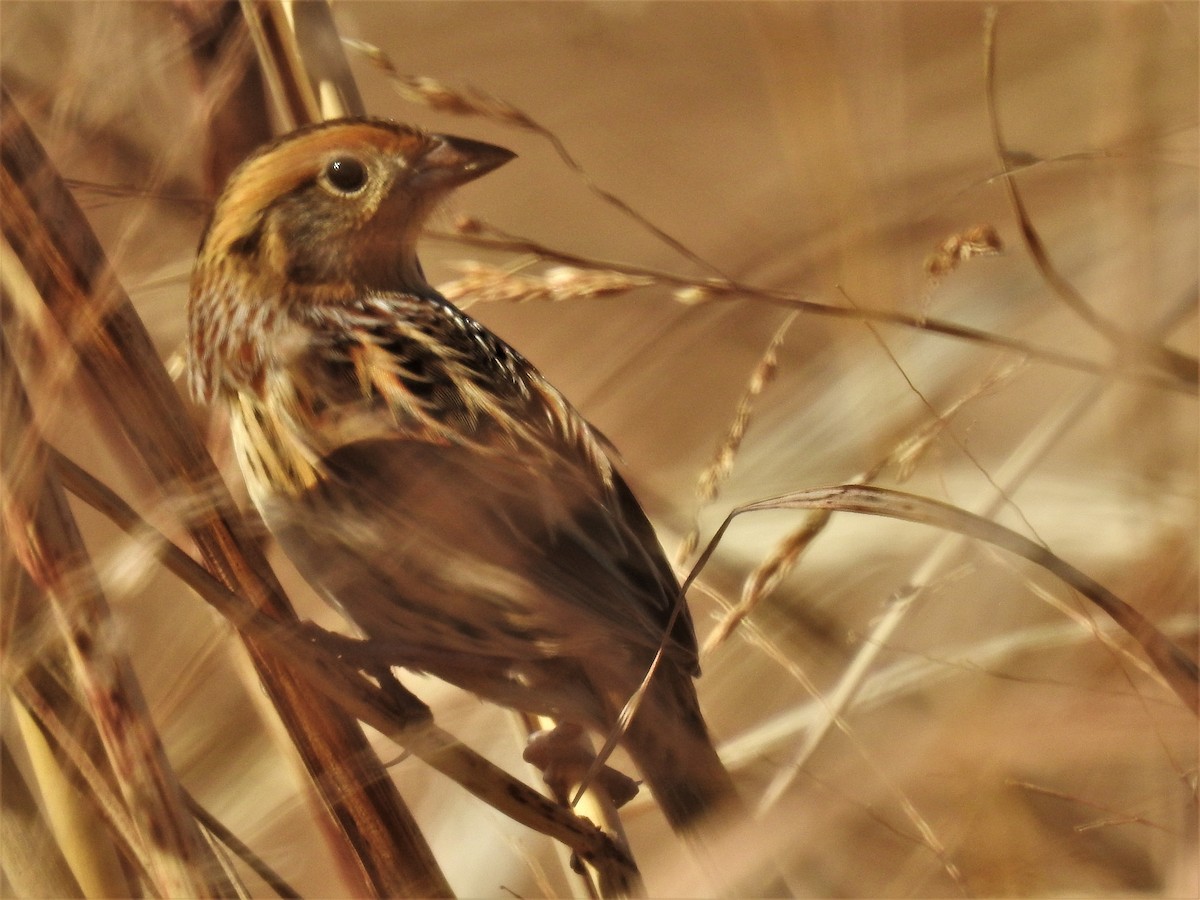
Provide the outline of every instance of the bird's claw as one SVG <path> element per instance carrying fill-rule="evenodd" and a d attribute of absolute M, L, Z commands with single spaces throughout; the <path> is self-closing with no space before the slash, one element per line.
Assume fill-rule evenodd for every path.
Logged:
<path fill-rule="evenodd" d="M 575 723 L 567 722 L 531 735 L 523 754 L 524 760 L 540 770 L 544 780 L 556 797 L 565 802 L 590 774 L 596 758 L 594 752 L 583 728 Z M 591 783 L 608 795 L 615 807 L 621 807 L 635 796 L 638 790 L 638 781 L 606 765 L 600 768 L 591 779 Z"/>

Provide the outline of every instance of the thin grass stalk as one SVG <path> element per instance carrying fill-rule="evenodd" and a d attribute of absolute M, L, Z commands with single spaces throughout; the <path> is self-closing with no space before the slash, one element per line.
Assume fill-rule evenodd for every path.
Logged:
<path fill-rule="evenodd" d="M 203 828 L 245 864 L 274 891 L 276 895 L 287 900 L 298 900 L 302 895 L 267 864 L 219 820 L 195 800 L 191 794 L 185 792 L 185 800 L 190 811 Z"/>
<path fill-rule="evenodd" d="M 12 540 L 0 542 L 0 567 L 7 629 L 0 678 L 12 698 L 12 710 L 44 807 L 47 822 L 60 856 L 87 896 L 133 896 L 140 885 L 153 883 L 139 850 L 139 839 L 128 808 L 118 795 L 115 776 L 102 748 L 94 720 L 84 710 L 65 653 L 65 646 L 51 619 L 49 602 L 16 557 Z M 32 452 L 23 452 L 17 446 L 18 466 L 3 468 L 8 483 L 36 484 L 44 478 L 44 469 L 35 467 Z M 15 422 L 8 421 L 3 434 L 20 433 Z M 5 401 L 0 407 L 11 415 L 14 404 Z"/>
<path fill-rule="evenodd" d="M 1194 396 L 1200 391 L 1200 386 L 1177 374 L 1165 374 L 1130 365 L 1128 360 L 1101 362 L 1008 336 L 938 318 L 877 306 L 861 305 L 850 307 L 820 302 L 801 292 L 759 288 L 749 284 L 690 278 L 656 268 L 590 258 L 551 247 L 539 242 L 478 222 L 474 233 L 425 232 L 431 238 L 484 249 L 536 256 L 540 259 L 583 268 L 601 269 L 652 279 L 654 283 L 688 292 L 688 303 L 694 303 L 698 299 L 730 301 L 748 299 L 812 315 L 914 329 L 954 340 L 1005 351 L 1017 356 L 1078 372 L 1115 378 L 1124 381 L 1158 387 Z"/>
<path fill-rule="evenodd" d="M 697 568 L 706 562 L 735 518 L 750 512 L 783 509 L 824 509 L 883 516 L 935 527 L 983 541 L 1029 560 L 1051 572 L 1101 609 L 1122 627 L 1142 648 L 1172 691 L 1188 709 L 1200 716 L 1200 669 L 1192 659 L 1139 612 L 1099 583 L 1037 543 L 988 519 L 942 502 L 894 490 L 862 485 L 838 485 L 830 487 L 795 492 L 744 505 L 731 512 L 708 545 Z"/>
<path fill-rule="evenodd" d="M 20 696 L 19 687 L 14 685 L 10 715 L 15 722 L 43 808 L 38 813 L 45 835 L 43 839 L 46 851 L 53 851 L 53 857 L 43 864 L 52 871 L 61 863 L 62 877 L 78 885 L 69 894 L 84 896 L 131 896 L 139 890 L 137 884 L 127 879 L 109 834 L 106 820 L 96 811 L 94 799 L 80 791 L 64 769 L 54 746 Z M 136 845 L 126 847 L 131 859 L 137 859 Z M 9 816 L 9 797 L 5 795 L 4 814 L 0 820 Z M 18 779 L 21 775 L 14 767 L 13 772 Z M 121 806 L 114 796 L 113 805 Z"/>
<path fill-rule="evenodd" d="M 208 139 L 202 162 L 204 191 L 207 202 L 200 198 L 200 204 L 206 211 L 231 171 L 259 145 L 271 137 L 263 72 L 257 64 L 251 33 L 238 3 L 232 0 L 214 3 L 197 3 L 180 0 L 173 9 L 184 33 L 201 121 Z"/>
<path fill-rule="evenodd" d="M 744 581 L 740 601 L 724 613 L 706 639 L 702 651 L 706 655 L 716 650 L 761 603 L 773 593 L 798 563 L 807 549 L 825 530 L 831 522 L 832 512 L 825 510 L 810 511 L 805 521 L 782 539 Z M 1018 371 L 1020 364 L 1013 364 L 998 373 L 989 376 L 941 412 L 929 407 L 934 418 L 922 422 L 909 436 L 869 467 L 846 481 L 851 484 L 870 484 L 892 465 L 900 469 L 900 481 L 905 480 L 919 457 L 926 451 L 933 439 L 947 427 L 951 419 L 966 405 Z"/>
<path fill-rule="evenodd" d="M 241 0 L 240 6 L 254 43 L 259 63 L 279 115 L 287 130 L 326 119 L 365 115 L 365 107 L 353 78 L 328 4 L 320 1 L 295 3 L 290 0 Z"/>
<path fill-rule="evenodd" d="M 751 619 L 742 623 L 746 640 L 758 648 L 806 691 L 816 702 L 819 713 L 813 717 L 820 721 L 830 721 L 844 736 L 875 777 L 895 799 L 906 817 L 916 830 L 920 841 L 937 859 L 948 877 L 966 894 L 967 886 L 961 870 L 928 819 L 919 809 L 902 785 L 870 751 L 847 720 L 842 715 L 831 709 L 829 703 L 801 665 L 789 656 L 778 643 Z M 754 811 L 756 822 L 766 822 L 771 805 L 760 799 Z M 730 747 L 722 747 L 722 756 L 729 764 Z M 726 603 L 715 592 L 711 595 L 720 603 Z M 746 754 L 743 750 L 740 755 L 744 759 Z"/>
<path fill-rule="evenodd" d="M 523 759 L 540 772 L 545 783 L 559 803 L 599 826 L 617 842 L 625 852 L 631 853 L 618 809 L 637 792 L 636 782 L 610 769 L 603 770 L 602 776 L 586 781 L 595 756 L 590 739 L 582 729 L 566 732 L 550 717 L 519 712 L 515 714 L 521 724 L 527 744 Z M 583 866 L 568 866 L 569 874 L 581 880 L 588 897 L 605 896 L 603 874 L 592 862 L 583 861 Z M 639 882 L 631 885 L 630 895 L 642 897 L 644 888 Z"/>
<path fill-rule="evenodd" d="M 366 109 L 354 78 L 328 2 L 324 0 L 280 0 L 279 4 L 290 26 L 304 74 L 310 83 L 321 117 L 326 119 L 366 115 Z"/>
<path fill-rule="evenodd" d="M 11 680 L 13 696 L 24 710 L 46 746 L 54 755 L 58 770 L 71 782 L 80 798 L 91 808 L 102 824 L 102 830 L 94 830 L 87 836 L 94 847 L 85 849 L 85 853 L 94 855 L 103 852 L 96 848 L 106 842 L 120 855 L 126 890 L 91 890 L 86 896 L 119 896 L 136 893 L 153 883 L 143 856 L 139 851 L 140 841 L 129 810 L 118 792 L 115 776 L 104 755 L 94 723 L 77 697 L 70 695 L 61 675 L 40 662 Z M 94 880 L 97 873 L 88 861 L 89 874 L 81 874 L 73 856 L 74 847 L 67 844 L 75 838 L 63 838 L 63 850 L 81 882 Z M 104 872 L 103 881 L 107 884 L 114 876 Z M 56 834 L 62 826 L 55 824 Z"/>
<path fill-rule="evenodd" d="M 925 655 L 897 662 L 876 671 L 866 679 L 856 695 L 853 708 L 857 712 L 875 710 L 958 677 L 972 677 L 1018 655 L 1057 651 L 1097 639 L 1091 629 L 1084 632 L 1074 620 L 1025 628 L 1017 634 L 1007 634 L 946 651 L 938 656 Z M 826 715 L 818 695 L 813 702 L 790 709 L 760 723 L 721 745 L 722 760 L 732 768 L 741 767 L 792 744 L 796 736 L 822 723 Z M 1159 624 L 1163 633 L 1182 639 L 1195 635 L 1197 622 L 1195 614 L 1183 613 Z M 770 657 L 783 663 L 787 658 L 751 620 L 748 624 L 747 640 L 763 646 Z M 1103 619 L 1095 622 L 1095 628 L 1109 643 L 1125 632 L 1113 620 Z M 1164 697 L 1145 696 L 1148 702 L 1163 706 L 1177 707 L 1177 698 L 1173 694 Z M 796 678 L 800 683 L 816 695 L 815 685 L 806 676 Z"/>
<path fill-rule="evenodd" d="M 875 621 L 860 650 L 842 674 L 830 695 L 824 699 L 825 714 L 806 734 L 801 744 L 777 773 L 760 802 L 762 810 L 766 810 L 782 797 L 805 763 L 827 735 L 836 718 L 843 715 L 855 701 L 862 684 L 875 661 L 917 600 L 962 551 L 968 539 L 964 534 L 946 534 L 904 582 L 904 586 L 885 601 L 883 614 Z M 1023 443 L 1012 453 L 999 472 L 987 478 L 996 493 L 978 507 L 976 514 L 990 520 L 1007 505 L 1012 505 L 1011 497 L 1049 451 L 1099 399 L 1112 383 L 1105 381 L 1084 386 L 1073 399 L 1044 415 L 1041 425 L 1032 429 Z M 829 508 L 818 508 L 809 513 L 827 522 L 833 510 Z M 851 482 L 856 485 L 870 483 L 872 477 Z M 965 399 L 953 407 L 950 414 L 960 409 Z M 898 462 L 902 454 L 895 451 L 892 455 Z M 1166 331 L 1169 325 L 1164 322 L 1159 331 Z M 989 386 L 997 379 L 988 379 L 984 384 Z M 934 424 L 940 424 L 945 418 L 940 416 Z"/>
<path fill-rule="evenodd" d="M 1002 169 L 1002 180 L 1025 246 L 1043 279 L 1057 297 L 1083 321 L 1108 340 L 1121 357 L 1140 358 L 1190 385 L 1200 384 L 1200 360 L 1134 333 L 1101 315 L 1057 269 L 1027 209 L 1013 170 L 1012 157 L 1003 139 L 996 99 L 996 55 L 997 7 L 988 7 L 985 19 L 984 50 L 985 95 L 995 151 Z"/>
<path fill-rule="evenodd" d="M 282 3 L 271 0 L 239 0 L 242 14 L 254 44 L 259 64 L 284 131 L 290 131 L 300 126 L 321 120 L 320 103 L 306 72 L 289 18 Z"/>
<path fill-rule="evenodd" d="M 788 314 L 775 331 L 759 359 L 735 408 L 734 415 L 727 431 L 709 463 L 698 478 L 695 492 L 699 503 L 694 514 L 692 524 L 676 553 L 676 563 L 682 565 L 695 551 L 700 536 L 699 515 L 717 496 L 720 489 L 732 473 L 735 461 L 750 424 L 756 404 L 762 394 L 774 380 L 778 370 L 778 352 L 788 331 L 796 319 L 796 313 Z"/>

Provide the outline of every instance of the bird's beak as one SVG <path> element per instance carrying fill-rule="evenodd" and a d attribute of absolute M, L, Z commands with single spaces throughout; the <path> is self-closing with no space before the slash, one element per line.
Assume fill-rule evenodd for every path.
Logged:
<path fill-rule="evenodd" d="M 429 147 L 413 165 L 414 175 L 429 186 L 450 189 L 466 183 L 488 173 L 514 158 L 516 154 L 508 149 L 479 141 L 453 136 L 435 134 L 428 136 Z"/>

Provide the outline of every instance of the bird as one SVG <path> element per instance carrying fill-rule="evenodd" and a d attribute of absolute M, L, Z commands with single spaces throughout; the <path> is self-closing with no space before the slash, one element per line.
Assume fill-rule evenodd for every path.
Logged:
<path fill-rule="evenodd" d="M 642 507 L 617 469 L 613 447 L 518 351 L 441 296 L 426 280 L 416 250 L 425 220 L 453 190 L 509 162 L 516 154 L 498 146 L 375 118 L 353 118 L 306 126 L 265 145 L 232 172 L 204 230 L 189 289 L 187 368 L 195 398 L 227 412 L 233 447 L 252 502 L 294 567 L 358 630 L 364 663 L 433 675 L 497 704 L 610 734 L 659 653 L 660 659 L 621 740 L 672 828 L 687 835 L 737 804 L 737 791 L 713 744 L 694 686 L 699 667 L 695 628 L 685 605 L 677 609 L 680 585 Z"/>

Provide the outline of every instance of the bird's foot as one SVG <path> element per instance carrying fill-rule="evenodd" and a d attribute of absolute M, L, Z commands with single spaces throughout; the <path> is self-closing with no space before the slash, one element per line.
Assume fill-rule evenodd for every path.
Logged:
<path fill-rule="evenodd" d="M 539 731 L 531 735 L 522 757 L 542 772 L 544 781 L 558 799 L 565 804 L 570 802 L 571 795 L 577 792 L 592 771 L 596 758 L 591 743 L 582 727 L 575 723 L 563 722 L 551 729 Z M 638 782 L 605 764 L 592 776 L 591 783 L 608 795 L 614 806 L 618 808 L 634 797 L 638 790 Z"/>

